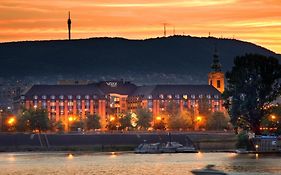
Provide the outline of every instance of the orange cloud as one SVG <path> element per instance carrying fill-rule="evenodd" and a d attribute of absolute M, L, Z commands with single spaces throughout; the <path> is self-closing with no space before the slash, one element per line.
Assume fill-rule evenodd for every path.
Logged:
<path fill-rule="evenodd" d="M 168 34 L 172 34 L 175 27 L 176 34 L 186 34 L 198 36 L 207 36 L 209 32 L 214 36 L 240 39 L 256 43 L 277 52 L 281 53 L 281 37 L 280 33 L 281 29 L 281 1 L 279 0 L 178 0 L 50 0 L 46 1 L 38 0 L 31 0 L 27 1 L 17 0 L 0 0 L 0 42 L 24 40 L 65 39 L 67 36 L 67 26 L 66 24 L 67 12 L 71 11 L 72 20 L 73 38 L 84 38 L 106 36 L 119 36 L 129 38 L 143 38 L 163 36 L 163 23 L 167 23 Z"/>

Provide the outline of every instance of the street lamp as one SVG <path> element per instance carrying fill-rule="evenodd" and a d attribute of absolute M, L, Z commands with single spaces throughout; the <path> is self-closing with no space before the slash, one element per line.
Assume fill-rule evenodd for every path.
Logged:
<path fill-rule="evenodd" d="M 271 119 L 274 120 L 276 119 L 276 116 L 275 115 L 271 115 Z"/>
<path fill-rule="evenodd" d="M 9 124 L 7 125 L 13 126 L 14 125 L 16 120 L 15 121 L 15 117 L 10 117 L 12 118 L 9 118 L 7 122 Z"/>
<path fill-rule="evenodd" d="M 111 122 L 115 121 L 115 117 L 113 116 L 110 117 L 110 122 Z"/>
<path fill-rule="evenodd" d="M 202 121 L 202 117 L 201 116 L 197 116 L 196 118 L 196 122 L 198 122 L 198 123 Z"/>
<path fill-rule="evenodd" d="M 9 116 L 11 117 L 7 118 L 6 123 L 9 129 L 10 128 L 12 128 L 8 130 L 13 130 L 12 127 L 15 126 L 16 121 L 16 117 L 14 116 Z"/>
<path fill-rule="evenodd" d="M 162 119 L 160 116 L 157 116 L 156 119 L 159 123 Z"/>
<path fill-rule="evenodd" d="M 69 116 L 68 119 L 68 123 L 67 121 L 68 127 L 67 126 L 68 130 L 69 132 L 70 130 L 70 124 L 76 120 L 76 117 L 74 116 Z"/>

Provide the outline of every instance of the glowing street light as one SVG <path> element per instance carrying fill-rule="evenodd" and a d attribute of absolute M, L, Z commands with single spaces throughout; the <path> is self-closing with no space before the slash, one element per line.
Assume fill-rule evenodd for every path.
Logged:
<path fill-rule="evenodd" d="M 72 117 L 70 117 L 68 118 L 69 122 L 75 121 L 74 120 L 74 118 Z"/>
<path fill-rule="evenodd" d="M 69 116 L 68 118 L 67 127 L 69 132 L 70 128 L 70 124 L 77 119 L 76 118 L 75 116 Z"/>
<path fill-rule="evenodd" d="M 16 117 L 14 116 L 12 116 L 7 119 L 7 123 L 9 126 L 13 126 L 14 125 L 16 121 Z"/>
<path fill-rule="evenodd" d="M 271 119 L 274 120 L 276 119 L 276 116 L 275 115 L 271 115 Z"/>
<path fill-rule="evenodd" d="M 157 121 L 161 121 L 163 119 L 159 116 L 157 116 L 156 119 Z"/>
<path fill-rule="evenodd" d="M 110 117 L 110 122 L 111 122 L 115 121 L 115 117 L 113 116 Z"/>
<path fill-rule="evenodd" d="M 201 116 L 197 116 L 196 119 L 197 122 L 201 122 L 202 121 L 202 117 Z"/>

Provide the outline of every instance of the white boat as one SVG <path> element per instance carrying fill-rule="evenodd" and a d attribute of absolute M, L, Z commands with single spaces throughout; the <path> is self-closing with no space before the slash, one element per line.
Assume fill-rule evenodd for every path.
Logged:
<path fill-rule="evenodd" d="M 162 152 L 165 153 L 194 153 L 199 152 L 194 148 L 196 147 L 190 146 L 184 146 L 181 144 L 177 142 L 167 142 L 162 148 Z"/>
<path fill-rule="evenodd" d="M 221 171 L 214 169 L 213 170 L 214 166 L 215 165 L 207 165 L 205 168 L 196 170 L 192 170 L 191 172 L 195 175 L 227 175 L 227 174 Z"/>
<path fill-rule="evenodd" d="M 135 150 L 135 153 L 143 154 L 148 153 L 184 153 L 194 153 L 199 152 L 194 148 L 196 147 L 190 146 L 184 146 L 181 144 L 177 142 L 167 142 L 166 144 L 154 143 L 149 144 L 147 143 L 140 144 Z"/>
<path fill-rule="evenodd" d="M 141 144 L 136 148 L 134 152 L 138 154 L 142 154 L 151 153 L 149 154 L 157 153 L 161 153 L 160 146 L 162 144 L 158 143 L 147 144 L 149 143 L 144 143 L 142 144 Z"/>

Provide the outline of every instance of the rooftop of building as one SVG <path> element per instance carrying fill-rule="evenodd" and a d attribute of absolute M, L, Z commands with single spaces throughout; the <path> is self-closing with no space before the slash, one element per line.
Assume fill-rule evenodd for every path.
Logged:
<path fill-rule="evenodd" d="M 120 81 L 101 81 L 101 82 L 84 85 L 34 85 L 25 95 L 26 98 L 33 98 L 35 95 L 40 96 L 44 95 L 49 96 L 71 95 L 75 96 L 79 95 L 83 98 L 87 95 L 91 96 L 95 96 L 98 98 L 104 98 L 108 94 L 114 93 L 116 94 L 132 96 L 139 96 L 146 97 L 150 96 L 153 98 L 159 98 L 159 95 L 174 95 L 172 96 L 178 95 L 182 96 L 183 95 L 189 95 L 187 96 L 194 95 L 196 96 L 201 95 L 209 95 L 213 96 L 216 95 L 221 96 L 221 93 L 217 89 L 210 85 L 162 85 L 138 86 L 130 82 Z"/>

